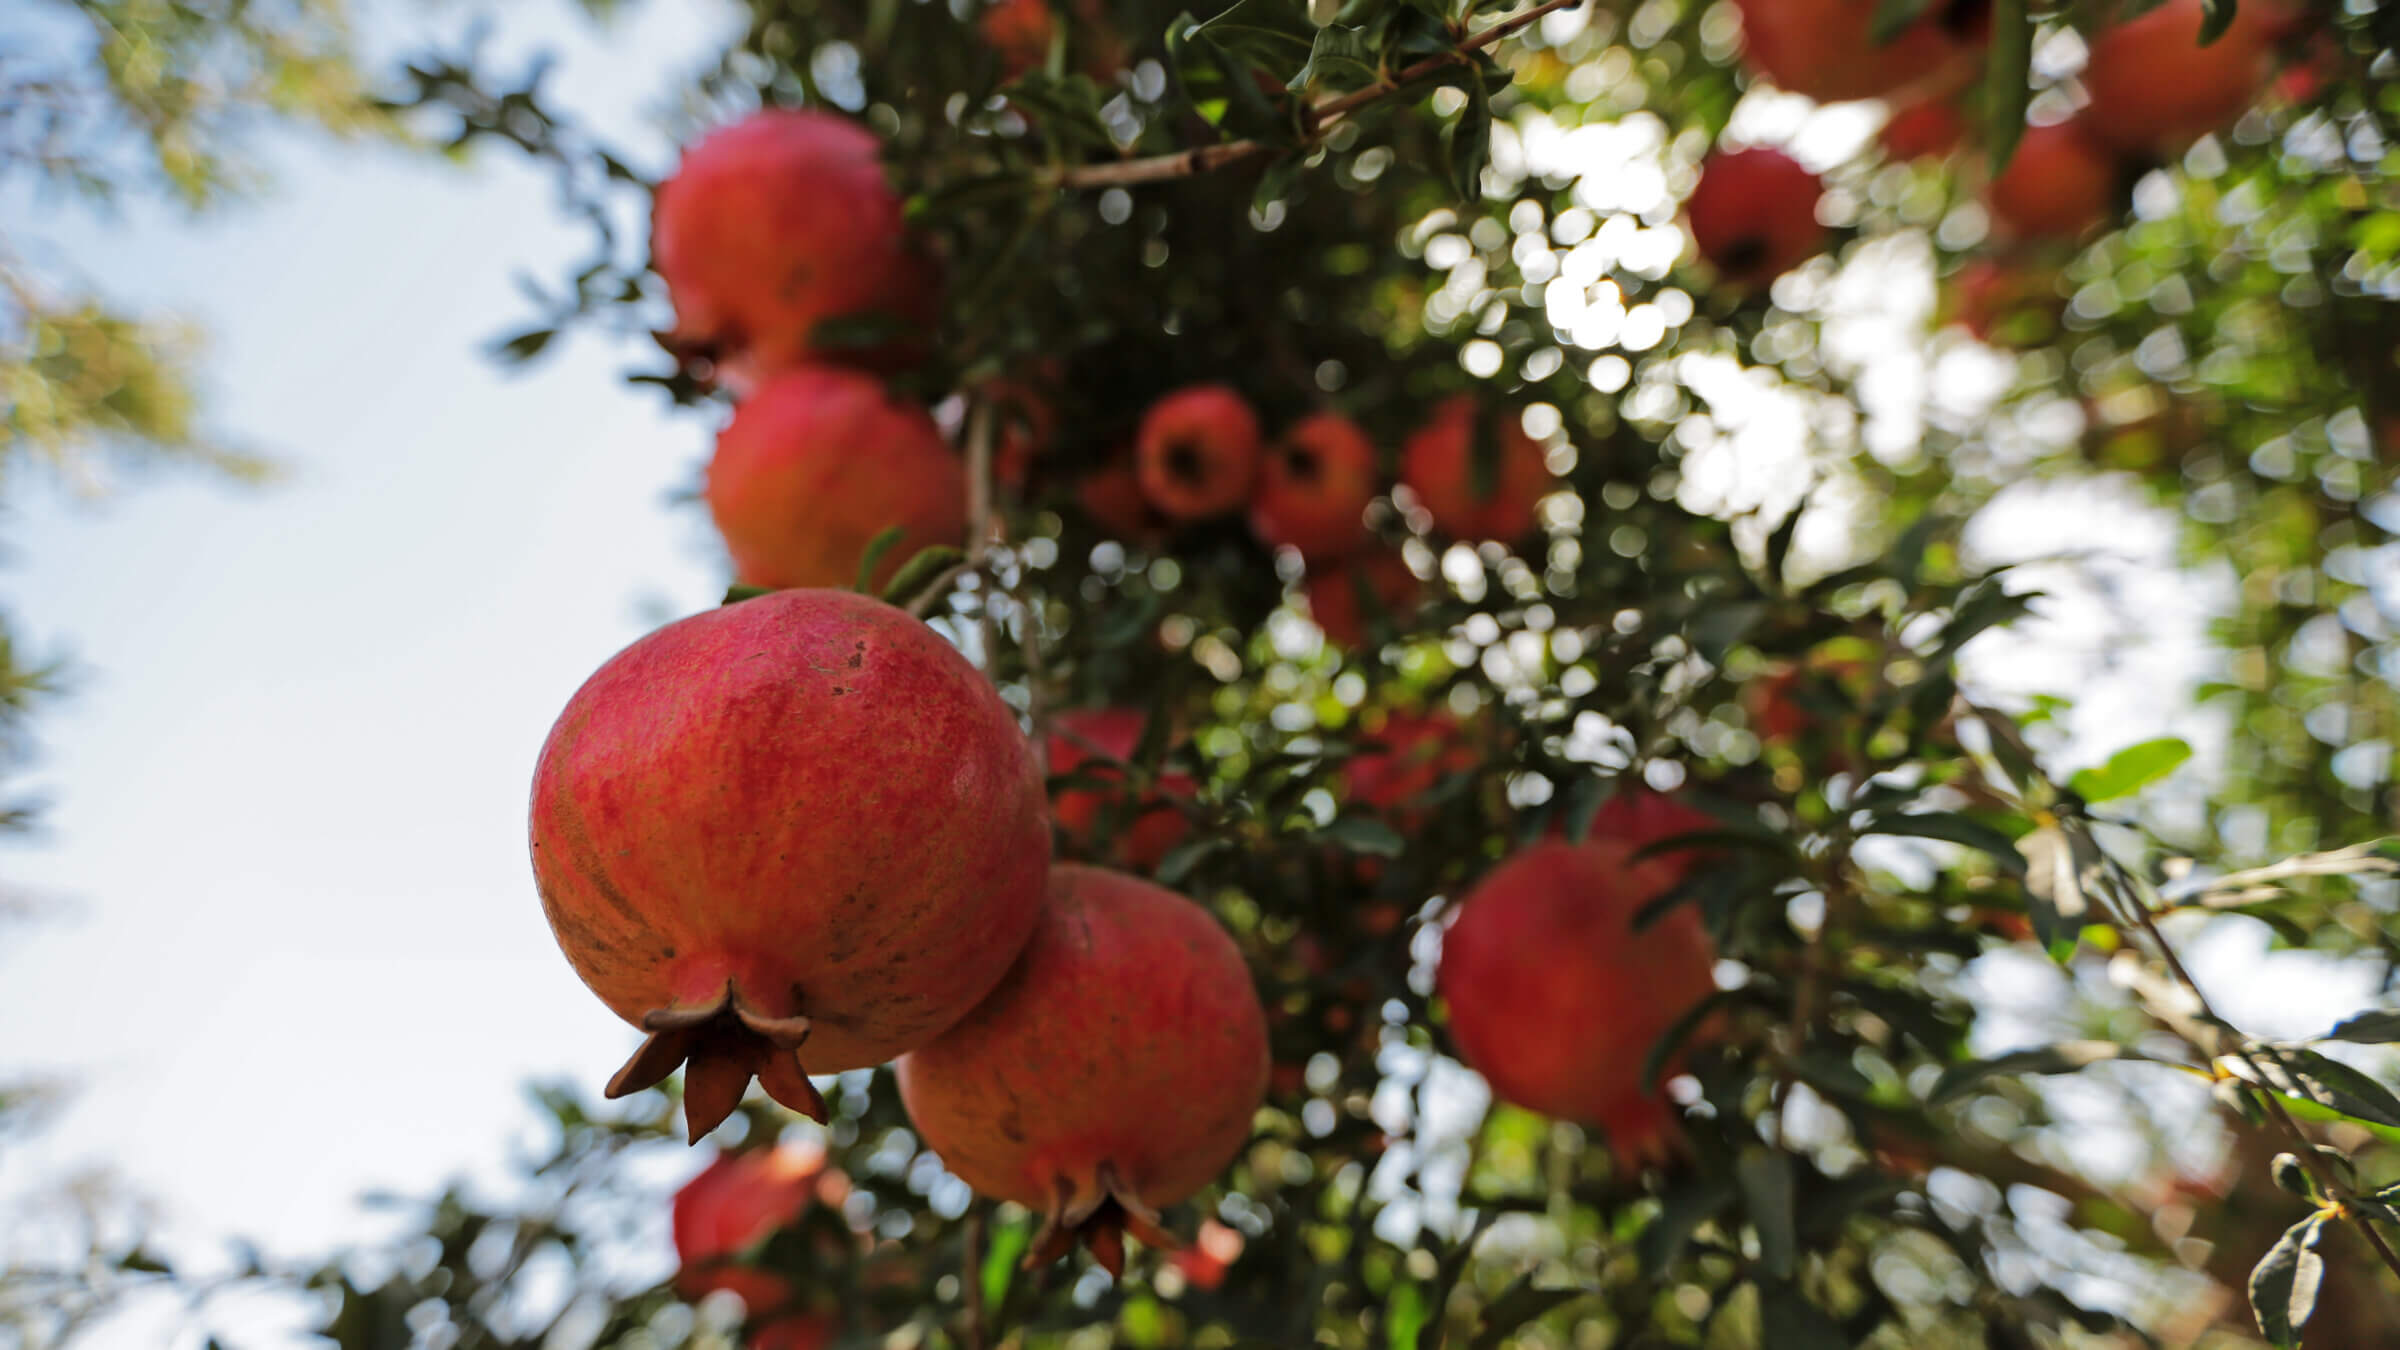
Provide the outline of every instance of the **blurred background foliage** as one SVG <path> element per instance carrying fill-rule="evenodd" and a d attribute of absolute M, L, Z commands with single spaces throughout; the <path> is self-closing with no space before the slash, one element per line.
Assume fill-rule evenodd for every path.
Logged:
<path fill-rule="evenodd" d="M 1195 1247 L 1141 1258 L 1122 1283 L 1081 1265 L 1016 1271 L 1035 1216 L 977 1201 L 914 1140 L 884 1072 L 844 1075 L 825 1131 L 754 1102 L 717 1144 L 823 1145 L 839 1187 L 731 1257 L 782 1277 L 786 1306 L 686 1298 L 662 1276 L 673 1103 L 657 1093 L 604 1113 L 565 1087 L 536 1094 L 550 1136 L 513 1193 L 394 1202 L 413 1236 L 313 1263 L 168 1268 L 123 1196 L 70 1196 L 50 1258 L 0 1274 L 0 1345 L 61 1346 L 129 1299 L 185 1298 L 197 1338 L 221 1333 L 262 1290 L 303 1330 L 345 1347 L 855 1345 L 1970 1347 L 2295 1344 L 2367 1347 L 2400 1341 L 2395 1287 L 2372 1234 L 2396 1222 L 2389 1013 L 2304 1042 L 2246 1032 L 2199 995 L 2176 951 L 2234 923 L 2389 977 L 2396 905 L 2393 792 L 2395 269 L 2393 18 L 2368 0 L 2312 9 L 2279 48 L 2280 77 L 2239 120 L 2174 155 L 2125 166 L 2113 226 L 2068 243 L 1996 239 L 1978 150 L 1903 161 L 1878 145 L 1878 104 L 1819 109 L 1743 73 L 1738 15 L 1699 0 L 1586 0 L 1452 61 L 1464 38 L 1506 15 L 1426 0 L 1246 0 L 1217 15 L 1136 0 L 1056 8 L 1043 48 L 1012 70 L 968 0 L 754 0 L 748 30 L 672 115 L 693 134 L 764 103 L 835 107 L 877 130 L 948 283 L 932 358 L 896 381 L 956 421 L 1001 378 L 1038 387 L 1058 431 L 1000 502 L 1004 544 L 936 615 L 1037 724 L 1059 708 L 1132 703 L 1149 713 L 1133 771 L 1193 776 L 1192 828 L 1154 873 L 1216 908 L 1250 955 L 1274 1020 L 1277 1076 L 1254 1139 L 1221 1187 L 1171 1219 Z M 650 340 L 670 319 L 629 211 L 647 206 L 645 176 L 468 48 L 420 54 L 382 85 L 356 71 L 335 6 L 53 5 L 94 33 L 60 66 L 0 64 L 0 165 L 77 193 L 159 192 L 197 207 L 243 182 L 242 123 L 266 115 L 547 160 L 593 239 L 498 353 L 525 361 L 574 326 L 629 339 L 636 380 L 720 417 L 706 357 Z M 1495 1104 L 1451 1052 L 1430 974 L 1450 902 L 1498 857 L 1556 830 L 1577 836 L 1634 784 L 1682 792 L 1716 820 L 1710 863 L 1662 902 L 1698 906 L 1726 961 L 1681 1083 L 1687 1155 L 1644 1167 L 1596 1133 Z M 1524 548 L 1443 540 L 1404 490 L 1375 508 L 1378 545 L 1407 575 L 1347 645 L 1305 621 L 1307 576 L 1236 525 L 1129 521 L 1092 500 L 1152 400 L 1201 380 L 1236 386 L 1275 428 L 1323 406 L 1355 416 L 1389 456 L 1438 399 L 1463 390 L 1517 416 L 1561 480 Z M 183 338 L 33 273 L 9 242 L 8 449 L 73 468 L 97 452 L 248 466 L 199 432 Z M 2075 666 L 2024 676 L 1976 659 L 2042 600 L 2031 578 L 2097 593 L 2104 626 L 2141 631 L 2114 549 L 2128 498 L 2176 513 L 2179 581 L 2210 605 L 2212 649 L 2174 741 L 2077 724 Z M 1730 286 L 1693 258 L 1678 212 L 1712 146 L 1785 143 L 1825 176 L 1830 248 L 1764 288 Z M 2087 33 L 2138 8 L 1997 6 L 1994 25 L 2024 24 L 2016 97 L 1978 96 L 1989 116 L 2072 108 Z M 1430 710 L 1467 746 L 1405 804 L 1366 799 L 1343 765 Z M 2055 553 L 1995 549 L 2040 489 L 2080 507 Z M 1433 57 L 1438 68 L 1330 126 L 1304 111 Z M 1218 146 L 1223 168 L 1141 179 L 1127 163 Z M 46 676 L 9 682 L 8 735 Z M 1996 268 L 2009 313 L 1968 314 Z"/>

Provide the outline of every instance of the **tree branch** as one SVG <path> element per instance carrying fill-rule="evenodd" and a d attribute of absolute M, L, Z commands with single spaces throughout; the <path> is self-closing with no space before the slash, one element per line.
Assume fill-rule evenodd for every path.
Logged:
<path fill-rule="evenodd" d="M 1255 140 L 1243 140 L 1123 161 L 1063 168 L 1043 177 L 1046 185 L 1067 190 L 1133 185 L 1178 179 L 1286 152 L 1292 148 Z M 1534 23 L 1547 14 L 1581 4 L 1584 0 L 1546 0 L 1464 38 L 1450 51 L 1418 61 L 1375 85 L 1310 106 L 1305 113 L 1305 122 L 1314 134 L 1324 132 L 1329 124 L 1391 96 Z"/>

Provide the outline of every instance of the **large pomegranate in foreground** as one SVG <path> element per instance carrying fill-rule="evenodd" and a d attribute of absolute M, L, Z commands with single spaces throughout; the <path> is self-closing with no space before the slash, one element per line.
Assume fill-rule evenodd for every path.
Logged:
<path fill-rule="evenodd" d="M 1109 857 L 1139 871 L 1150 871 L 1190 832 L 1190 822 L 1174 802 L 1191 798 L 1197 789 L 1189 774 L 1162 772 L 1137 801 L 1126 802 L 1125 771 L 1109 761 L 1131 761 L 1151 714 L 1140 708 L 1097 708 L 1064 711 L 1051 718 L 1047 754 L 1052 776 L 1075 774 L 1100 781 L 1095 785 L 1060 789 L 1051 806 L 1058 829 L 1077 850 L 1089 851 L 1105 815 L 1114 825 Z"/>
<path fill-rule="evenodd" d="M 1484 410 L 1472 395 L 1457 395 L 1440 402 L 1402 447 L 1400 476 L 1440 530 L 1459 540 L 1513 542 L 1534 531 L 1538 523 L 1536 511 L 1539 500 L 1555 486 L 1541 443 L 1525 433 L 1515 413 Z M 1477 480 L 1478 438 L 1487 439 L 1492 460 L 1487 481 Z"/>
<path fill-rule="evenodd" d="M 728 1289 L 741 1297 L 754 1317 L 774 1312 L 791 1297 L 791 1284 L 780 1274 L 740 1263 L 747 1250 L 798 1221 L 819 1199 L 821 1188 L 841 1193 L 841 1173 L 827 1173 L 824 1149 L 813 1145 L 779 1145 L 722 1154 L 674 1194 L 670 1226 L 680 1265 L 674 1286 L 684 1298 L 696 1300 L 712 1292 Z"/>
<path fill-rule="evenodd" d="M 705 498 L 744 584 L 767 588 L 852 585 L 869 544 L 889 527 L 900 526 L 903 537 L 883 554 L 869 583 L 878 587 L 922 547 L 960 544 L 966 535 L 965 470 L 927 412 L 894 400 L 876 378 L 853 371 L 812 365 L 777 376 L 740 405 L 720 435 L 707 474 Z"/>
<path fill-rule="evenodd" d="M 1654 863 L 1632 863 L 1627 847 L 1546 841 L 1529 846 L 1497 866 L 1465 897 L 1443 941 L 1436 987 L 1448 1004 L 1450 1031 L 1464 1060 L 1488 1080 L 1496 1096 L 1530 1110 L 1602 1128 L 1621 1166 L 1662 1156 L 1671 1149 L 1676 1117 L 1655 1083 L 1642 1081 L 1643 1062 L 1661 1036 L 1713 989 L 1713 947 L 1694 910 L 1679 905 L 1636 932 L 1635 913 L 1670 884 L 1669 874 Z"/>
<path fill-rule="evenodd" d="M 898 1061 L 901 1098 L 918 1131 L 950 1170 L 985 1195 L 1021 1203 L 1047 1216 L 1027 1255 L 1028 1266 L 1055 1259 L 1080 1239 L 1112 1274 L 1121 1272 L 1126 1232 L 1155 1247 L 1176 1245 L 1159 1223 L 1158 1210 L 1186 1199 L 1221 1173 L 1246 1141 L 1266 1088 L 1269 1062 L 1264 1013 L 1239 950 L 1205 908 L 1131 875 L 1064 864 L 1051 870 L 1048 906 L 1013 970 L 991 996 L 950 1031 Z"/>
<path fill-rule="evenodd" d="M 931 322 L 936 288 L 929 262 L 914 249 L 904 219 L 904 202 L 886 178 L 876 137 L 865 128 L 832 112 L 765 110 L 709 135 L 686 152 L 676 172 L 658 189 L 653 220 L 653 260 L 675 306 L 678 339 L 705 348 L 749 382 L 813 357 L 884 362 L 919 346 Z M 820 326 L 837 318 L 879 323 L 896 331 L 895 341 L 866 347 L 835 347 L 820 341 Z"/>
<path fill-rule="evenodd" d="M 829 1072 L 876 1065 L 927 1040 L 966 1013 L 1003 975 L 1039 913 L 1049 845 L 1042 781 L 1013 714 L 975 669 L 931 630 L 898 609 L 847 591 L 791 589 L 697 615 L 655 631 L 610 659 L 573 696 L 540 754 L 532 788 L 531 837 L 535 878 L 553 930 L 575 970 L 612 1010 L 650 1035 L 607 1087 L 612 1098 L 653 1086 L 686 1062 L 686 1122 L 695 1141 L 735 1109 L 753 1073 L 778 1102 L 823 1119 L 824 1105 L 802 1069 Z"/>

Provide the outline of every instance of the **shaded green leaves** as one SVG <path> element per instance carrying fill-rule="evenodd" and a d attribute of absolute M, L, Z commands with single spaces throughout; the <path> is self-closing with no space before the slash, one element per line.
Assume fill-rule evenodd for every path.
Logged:
<path fill-rule="evenodd" d="M 2336 1025 L 2324 1039 L 2363 1044 L 2384 1044 L 2400 1042 L 2400 1010 L 2373 1010 L 2355 1015 Z"/>
<path fill-rule="evenodd" d="M 1886 812 L 1870 818 L 1860 833 L 1924 838 L 1960 844 L 1988 853 L 2006 872 L 2023 876 L 2027 870 L 2026 858 L 2019 853 L 2015 840 L 1999 829 L 1966 815 L 1952 812 Z"/>
<path fill-rule="evenodd" d="M 1796 1184 L 1790 1156 L 1758 1145 L 1745 1149 L 1736 1160 L 1735 1173 L 1745 1208 L 1758 1235 L 1760 1269 L 1778 1281 L 1791 1279 L 1797 1267 L 1798 1247 L 1795 1217 Z"/>
<path fill-rule="evenodd" d="M 2004 170 L 2022 136 L 2030 93 L 2030 68 L 2034 26 L 2025 0 L 1993 0 L 1991 11 L 1991 37 L 1983 86 L 1986 113 L 1985 140 L 1993 176 Z"/>
<path fill-rule="evenodd" d="M 1489 163 L 1492 126 L 1489 85 L 1481 65 L 1470 65 L 1464 68 L 1468 77 L 1457 86 L 1466 94 L 1466 103 L 1452 124 L 1445 140 L 1446 161 L 1452 186 L 1462 200 L 1471 202 L 1480 199 L 1482 174 Z"/>
<path fill-rule="evenodd" d="M 1382 77 L 1377 47 L 1371 34 L 1365 28 L 1331 25 L 1317 30 L 1306 62 L 1286 86 L 1294 92 L 1345 91 L 1373 84 Z"/>
<path fill-rule="evenodd" d="M 2134 744 L 2113 754 L 2103 765 L 2075 772 L 2068 785 L 2087 802 L 2103 802 L 2130 795 L 2167 776 L 2191 757 L 2193 749 L 2180 738 L 2164 737 Z"/>
<path fill-rule="evenodd" d="M 1989 1078 L 1997 1076 L 2044 1075 L 2073 1072 L 2094 1063 L 2118 1059 L 2148 1060 L 2146 1056 L 2107 1041 L 2088 1040 L 2064 1042 L 2029 1048 L 1951 1066 L 1937 1080 L 1928 1098 L 1935 1105 L 1955 1100 Z"/>
<path fill-rule="evenodd" d="M 2316 1250 L 2329 1215 L 2321 1210 L 2308 1216 L 2283 1234 L 2254 1269 L 2249 1280 L 2249 1296 L 2259 1329 L 2274 1345 L 2288 1349 L 2301 1345 L 2301 1332 L 2313 1313 L 2323 1273 L 2323 1260 Z"/>
<path fill-rule="evenodd" d="M 2381 1083 L 2360 1070 L 2303 1047 L 2283 1045 L 2253 1045 L 2247 1055 L 2228 1056 L 2218 1062 L 2231 1075 L 2291 1098 L 2312 1103 L 2351 1118 L 2385 1126 L 2400 1127 L 2400 1099 Z"/>
<path fill-rule="evenodd" d="M 881 597 L 888 603 L 905 608 L 923 597 L 923 593 L 941 576 L 964 560 L 964 553 L 954 546 L 934 545 L 921 549 L 898 569 L 884 588 Z M 862 563 L 859 589 L 866 592 L 873 567 L 871 562 Z"/>
<path fill-rule="evenodd" d="M 1575 1287 L 1539 1287 L 1533 1284 L 1534 1272 L 1529 1271 L 1513 1282 L 1485 1306 L 1476 1332 L 1469 1344 L 1469 1350 L 1497 1350 L 1508 1337 L 1526 1323 L 1591 1291 Z"/>
<path fill-rule="evenodd" d="M 893 524 L 879 532 L 871 539 L 862 552 L 855 576 L 853 590 L 863 594 L 873 594 L 872 577 L 885 557 L 905 536 L 905 527 Z"/>

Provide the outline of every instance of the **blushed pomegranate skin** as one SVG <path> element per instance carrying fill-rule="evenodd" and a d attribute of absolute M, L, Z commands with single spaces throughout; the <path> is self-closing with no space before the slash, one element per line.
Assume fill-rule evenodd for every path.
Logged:
<path fill-rule="evenodd" d="M 1441 531 L 1459 540 L 1514 542 L 1537 528 L 1537 502 L 1555 486 L 1541 444 L 1525 433 L 1513 413 L 1484 411 L 1471 394 L 1444 399 L 1403 445 L 1399 474 Z M 1478 417 L 1486 418 L 1498 458 L 1487 492 L 1478 493 L 1473 468 Z"/>
<path fill-rule="evenodd" d="M 670 1228 L 681 1265 L 674 1282 L 680 1296 L 695 1301 L 715 1291 L 729 1290 L 740 1296 L 754 1317 L 775 1311 L 792 1296 L 790 1283 L 778 1273 L 738 1264 L 741 1253 L 799 1220 L 818 1199 L 820 1183 L 828 1180 L 822 1147 L 781 1145 L 721 1154 L 674 1194 Z"/>
<path fill-rule="evenodd" d="M 1155 1245 L 1172 1245 L 1155 1211 L 1184 1200 L 1220 1174 L 1244 1145 L 1267 1085 L 1269 1060 L 1264 1013 L 1241 953 L 1209 912 L 1182 896 L 1122 873 L 1064 863 L 1051 870 L 1048 904 L 1018 963 L 992 995 L 950 1031 L 898 1061 L 898 1084 L 909 1118 L 949 1169 L 985 1196 L 1016 1201 L 1050 1216 L 1027 1264 L 1054 1259 L 1079 1237 L 1114 1274 L 1122 1265 L 1122 1231 Z"/>
<path fill-rule="evenodd" d="M 1136 435 L 1135 468 L 1142 493 L 1159 512 L 1178 520 L 1204 519 L 1232 512 L 1248 499 L 1260 454 L 1260 428 L 1254 412 L 1240 394 L 1226 385 L 1192 386 L 1161 398 L 1146 411 Z"/>
<path fill-rule="evenodd" d="M 1819 178 L 1783 151 L 1769 147 L 1713 152 L 1702 164 L 1698 180 L 1686 204 L 1687 221 L 1698 252 L 1729 281 L 1747 287 L 1763 286 L 1823 250 L 1827 233 L 1814 214 L 1823 191 Z"/>
<path fill-rule="evenodd" d="M 1923 81 L 1941 82 L 1947 71 L 1964 81 L 1986 34 L 1973 6 L 1941 3 L 1886 44 L 1878 45 L 1869 37 L 1878 0 L 1735 0 L 1743 25 L 1742 62 L 1783 89 L 1826 103 L 1882 97 Z"/>
<path fill-rule="evenodd" d="M 904 536 L 882 555 L 869 584 L 879 587 L 924 546 L 960 544 L 966 533 L 965 470 L 928 413 L 892 399 L 877 378 L 829 366 L 808 366 L 777 376 L 740 404 L 720 435 L 707 475 L 705 498 L 743 584 L 770 588 L 851 586 L 868 545 L 889 526 L 901 526 Z"/>
<path fill-rule="evenodd" d="M 1362 583 L 1380 609 L 1384 619 L 1404 628 L 1422 597 L 1424 586 L 1397 553 L 1376 549 L 1312 570 L 1302 584 L 1310 618 L 1336 647 L 1355 649 L 1365 646 L 1369 637 L 1369 613 L 1358 589 Z"/>
<path fill-rule="evenodd" d="M 1674 795 L 1658 792 L 1638 783 L 1623 785 L 1599 807 L 1587 835 L 1587 843 L 1633 853 L 1673 837 L 1721 829 L 1721 821 Z M 1679 881 L 1704 862 L 1707 854 L 1697 849 L 1680 849 L 1653 854 L 1643 859 Z"/>
<path fill-rule="evenodd" d="M 874 134 L 846 118 L 819 110 L 765 110 L 712 133 L 686 151 L 677 170 L 658 190 L 653 219 L 653 261 L 675 305 L 677 339 L 707 348 L 750 380 L 760 380 L 813 357 L 885 365 L 908 358 L 931 326 L 937 290 L 934 271 L 910 241 L 901 198 L 888 181 Z M 821 347 L 818 326 L 831 318 L 878 315 L 907 335 L 891 346 L 864 350 Z"/>
<path fill-rule="evenodd" d="M 1265 455 L 1250 508 L 1251 529 L 1265 544 L 1295 548 L 1310 564 L 1337 561 L 1354 555 L 1373 542 L 1362 518 L 1377 489 L 1377 455 L 1374 445 L 1355 421 L 1336 413 L 1320 412 L 1294 423 Z"/>
<path fill-rule="evenodd" d="M 1106 761 L 1131 762 L 1150 714 L 1140 708 L 1095 708 L 1064 711 L 1051 718 L 1047 757 L 1053 777 L 1078 772 L 1118 785 L 1059 789 L 1052 802 L 1052 815 L 1060 831 L 1078 852 L 1090 853 L 1103 815 L 1112 812 L 1116 832 L 1110 843 L 1109 860 L 1141 872 L 1151 870 L 1190 833 L 1190 820 L 1172 803 L 1192 798 L 1198 789 L 1189 774 L 1162 772 L 1131 810 L 1115 804 L 1124 794 L 1124 772 Z"/>
<path fill-rule="evenodd" d="M 1914 103 L 1895 112 L 1879 134 L 1880 143 L 1891 159 L 1903 161 L 1947 156 L 1961 147 L 1968 137 L 1968 123 L 1956 104 L 1946 99 L 1928 98 Z"/>
<path fill-rule="evenodd" d="M 2116 205 L 2118 170 L 2113 154 L 2086 134 L 2088 119 L 2080 117 L 2067 122 L 2027 127 L 2007 167 L 1988 185 L 1987 204 L 1995 223 L 2017 238 L 2073 240 L 2111 219 Z"/>
<path fill-rule="evenodd" d="M 1654 1084 L 1641 1082 L 1642 1064 L 1660 1036 L 1713 989 L 1713 945 L 1690 907 L 1675 907 L 1636 933 L 1633 916 L 1670 881 L 1654 864 L 1635 864 L 1626 848 L 1548 840 L 1523 849 L 1496 867 L 1466 896 L 1443 940 L 1436 987 L 1448 1005 L 1451 1034 L 1465 1062 L 1485 1076 L 1497 1097 L 1538 1113 L 1600 1127 L 1621 1162 L 1656 1158 L 1671 1146 L 1674 1114 Z"/>
<path fill-rule="evenodd" d="M 2091 99 L 2086 114 L 2090 135 L 2105 144 L 2127 152 L 2173 152 L 2200 136 L 2231 126 L 2262 92 L 2274 73 L 2274 44 L 2291 21 L 2289 14 L 2261 0 L 2239 6 L 2228 30 L 2206 48 L 2197 41 L 2205 11 L 2202 0 L 2167 0 L 2153 10 L 2093 34 L 2082 82 Z"/>
<path fill-rule="evenodd" d="M 530 834 L 536 883 L 553 930 L 575 970 L 613 1012 L 652 1034 L 608 1089 L 613 1097 L 653 1085 L 689 1057 L 685 1109 L 694 1141 L 735 1108 L 753 1071 L 778 1102 L 821 1116 L 823 1107 L 800 1068 L 826 1073 L 878 1064 L 931 1038 L 967 1012 L 1001 977 L 1038 915 L 1049 850 L 1046 803 L 1034 758 L 1011 712 L 974 668 L 927 627 L 896 608 L 847 591 L 790 589 L 696 615 L 661 628 L 613 657 L 575 693 L 543 747 L 533 782 Z"/>

